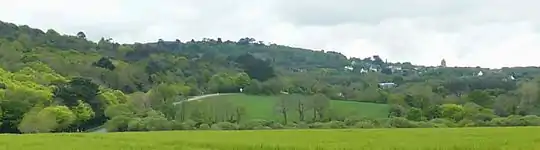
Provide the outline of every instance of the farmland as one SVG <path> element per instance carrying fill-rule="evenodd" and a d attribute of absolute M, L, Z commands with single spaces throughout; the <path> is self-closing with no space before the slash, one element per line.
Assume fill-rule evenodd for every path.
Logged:
<path fill-rule="evenodd" d="M 316 149 L 320 150 L 349 149 L 366 149 L 375 150 L 398 149 L 409 150 L 426 149 L 479 150 L 508 149 L 515 150 L 524 149 L 531 150 L 540 148 L 540 134 L 531 134 L 539 131 L 539 127 L 521 127 L 517 128 L 441 128 L 419 129 L 370 129 L 358 130 L 354 129 L 332 130 L 270 130 L 248 131 L 177 131 L 155 132 L 133 132 L 98 134 L 100 133 L 82 134 L 39 134 L 17 135 L 0 135 L 0 149 L 51 150 L 69 150 L 73 149 L 84 150 L 93 150 L 97 149 L 104 150 L 148 150 L 152 149 L 169 150 L 178 149 L 201 150 L 252 150 L 256 149 L 265 150 L 290 149 L 305 150 Z"/>
<path fill-rule="evenodd" d="M 197 101 L 193 101 L 189 103 L 191 103 L 222 104 L 224 101 L 236 106 L 241 106 L 246 108 L 246 120 L 256 119 L 273 120 L 283 120 L 283 119 L 274 107 L 279 98 L 278 96 L 259 96 L 239 94 L 233 94 L 227 95 L 215 96 L 201 99 Z M 386 118 L 388 115 L 389 109 L 388 105 L 384 104 L 367 103 L 359 102 L 348 101 L 330 100 L 330 109 L 332 109 L 334 114 L 333 115 L 342 117 L 357 116 L 373 118 Z M 289 120 L 294 121 L 298 121 L 298 115 L 295 111 L 291 109 L 289 115 L 290 115 Z M 309 110 L 306 114 L 306 119 L 312 118 L 312 114 Z"/>

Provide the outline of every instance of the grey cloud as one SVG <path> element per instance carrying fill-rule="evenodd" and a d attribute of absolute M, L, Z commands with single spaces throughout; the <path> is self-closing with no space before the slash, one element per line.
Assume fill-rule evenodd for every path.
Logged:
<path fill-rule="evenodd" d="M 353 22 L 376 24 L 385 19 L 402 18 L 410 18 L 432 16 L 445 16 L 449 17 L 470 10 L 478 4 L 478 1 L 463 0 L 406 0 L 380 0 L 376 1 L 370 0 L 346 0 L 334 1 L 312 0 L 299 0 L 291 1 L 279 0 L 280 3 L 274 9 L 281 11 L 280 15 L 284 17 L 288 21 L 309 25 L 332 25 Z"/>
<path fill-rule="evenodd" d="M 536 7 L 540 5 L 540 1 L 528 0 L 515 0 L 511 1 L 505 0 L 380 0 L 376 1 L 372 0 L 341 0 L 337 1 L 317 0 L 299 0 L 291 1 L 279 0 L 274 8 L 284 20 L 296 23 L 300 25 L 319 25 L 328 26 L 346 23 L 357 23 L 375 25 L 387 19 L 398 19 L 402 18 L 413 19 L 431 18 L 441 22 L 470 23 L 510 22 L 524 20 L 529 20 L 540 21 L 540 19 L 537 14 L 540 14 L 540 10 Z"/>

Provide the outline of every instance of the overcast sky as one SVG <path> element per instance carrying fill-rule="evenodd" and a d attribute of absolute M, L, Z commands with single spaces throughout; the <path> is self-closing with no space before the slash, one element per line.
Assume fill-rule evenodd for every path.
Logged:
<path fill-rule="evenodd" d="M 160 38 L 167 40 L 179 39 L 184 41 L 192 39 L 213 38 L 219 37 L 235 41 L 242 37 L 252 37 L 258 40 L 298 47 L 339 51 L 350 57 L 364 57 L 378 55 L 391 61 L 408 61 L 415 64 L 432 65 L 439 64 L 441 59 L 445 58 L 449 66 L 479 66 L 486 67 L 521 66 L 533 66 L 540 65 L 540 24 L 540 1 L 530 0 L 250 0 L 111 0 L 0 0 L 0 20 L 45 29 L 52 28 L 61 33 L 74 34 L 79 31 L 84 31 L 90 39 L 94 40 L 103 37 L 112 37 L 116 42 L 126 43 L 156 41 Z"/>

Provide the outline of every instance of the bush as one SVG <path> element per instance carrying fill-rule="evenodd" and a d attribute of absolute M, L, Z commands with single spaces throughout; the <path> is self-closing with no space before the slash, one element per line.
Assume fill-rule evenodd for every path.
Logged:
<path fill-rule="evenodd" d="M 352 116 L 354 117 L 349 117 L 344 120 L 345 125 L 349 126 L 353 126 L 357 123 L 364 120 L 364 118 L 362 117 Z"/>
<path fill-rule="evenodd" d="M 317 122 L 309 124 L 309 128 L 314 129 L 327 129 L 330 127 L 326 126 L 326 125 L 325 123 Z"/>
<path fill-rule="evenodd" d="M 431 123 L 435 125 L 435 127 L 440 127 L 438 128 L 445 127 L 454 127 L 458 126 L 454 123 L 454 121 L 442 118 L 435 118 L 437 119 L 433 119 L 429 121 Z"/>
<path fill-rule="evenodd" d="M 361 122 L 357 122 L 354 126 L 356 128 L 367 128 L 365 129 L 370 128 L 375 128 L 375 126 L 373 122 L 369 121 L 359 121 Z"/>
<path fill-rule="evenodd" d="M 269 127 L 273 129 L 284 129 L 285 128 L 281 123 L 275 122 L 271 124 L 270 125 Z"/>
<path fill-rule="evenodd" d="M 288 124 L 283 126 L 283 129 L 296 129 L 298 125 L 299 124 L 294 123 L 290 123 Z"/>
<path fill-rule="evenodd" d="M 201 130 L 209 130 L 210 128 L 211 127 L 207 124 L 201 124 L 198 129 Z"/>
<path fill-rule="evenodd" d="M 244 123 L 240 124 L 240 129 L 243 130 L 253 130 L 255 129 L 264 127 L 269 125 L 273 123 L 274 122 L 265 121 L 267 120 L 257 119 L 253 119 L 255 120 L 250 120 Z"/>
<path fill-rule="evenodd" d="M 212 126 L 211 124 L 211 130 L 222 130 L 221 127 L 220 128 L 217 124 L 213 124 Z"/>
<path fill-rule="evenodd" d="M 194 121 L 192 120 L 186 120 L 185 122 L 175 121 L 172 123 L 172 126 L 173 130 L 194 130 L 196 128 L 196 124 L 198 124 Z"/>
<path fill-rule="evenodd" d="M 535 115 L 529 115 L 522 117 L 522 118 L 526 123 L 528 126 L 540 126 L 540 117 Z"/>
<path fill-rule="evenodd" d="M 307 129 L 311 128 L 311 125 L 304 122 L 299 122 L 296 126 L 297 129 Z"/>
<path fill-rule="evenodd" d="M 338 121 L 332 121 L 325 123 L 325 126 L 329 127 L 327 128 L 336 129 L 342 129 L 347 127 L 344 122 Z"/>
<path fill-rule="evenodd" d="M 131 131 L 143 131 L 145 130 L 145 126 L 144 125 L 141 121 L 141 118 L 136 118 L 132 119 L 132 120 L 128 122 L 128 130 Z"/>
<path fill-rule="evenodd" d="M 266 126 L 257 126 L 259 127 L 255 127 L 254 130 L 270 130 L 273 128 Z"/>
<path fill-rule="evenodd" d="M 390 118 L 388 123 L 390 127 L 401 128 L 414 128 L 419 126 L 415 123 L 415 122 L 407 120 L 406 118 L 400 117 L 392 117 L 394 118 Z"/>
<path fill-rule="evenodd" d="M 392 128 L 392 127 L 389 122 L 390 122 L 391 118 L 379 118 L 381 119 L 377 119 L 372 121 L 373 123 L 376 127 L 387 128 Z"/>
<path fill-rule="evenodd" d="M 471 120 L 467 119 L 464 119 L 460 121 L 457 123 L 457 126 L 462 127 L 472 127 L 477 126 L 475 122 Z"/>
<path fill-rule="evenodd" d="M 492 126 L 540 126 L 540 117 L 532 115 L 525 116 L 521 116 L 513 115 L 512 116 L 506 117 L 501 117 L 492 119 L 489 124 Z"/>
<path fill-rule="evenodd" d="M 437 127 L 435 126 L 437 125 L 430 122 L 426 122 L 423 121 L 415 123 L 417 124 L 417 127 L 422 128 L 432 128 Z"/>
<path fill-rule="evenodd" d="M 239 129 L 239 126 L 236 124 L 228 122 L 219 122 L 219 123 L 212 125 L 212 127 L 211 128 L 215 130 L 235 130 Z"/>

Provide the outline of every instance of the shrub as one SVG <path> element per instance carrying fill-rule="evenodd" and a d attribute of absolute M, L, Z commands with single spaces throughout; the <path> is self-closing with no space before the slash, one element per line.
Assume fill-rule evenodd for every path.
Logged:
<path fill-rule="evenodd" d="M 255 127 L 254 130 L 270 130 L 273 128 L 266 126 L 257 126 L 259 127 Z"/>
<path fill-rule="evenodd" d="M 338 121 L 332 121 L 325 123 L 328 128 L 335 129 L 342 129 L 347 127 L 344 122 Z"/>
<path fill-rule="evenodd" d="M 283 126 L 283 129 L 296 129 L 298 126 L 298 124 L 294 123 L 290 123 L 288 124 Z"/>
<path fill-rule="evenodd" d="M 376 127 L 387 128 L 391 128 L 392 126 L 391 127 L 390 122 L 391 118 L 379 118 L 381 119 L 377 119 L 372 121 L 373 123 Z"/>
<path fill-rule="evenodd" d="M 207 124 L 201 124 L 198 129 L 201 130 L 209 130 L 210 128 L 211 127 Z"/>
<path fill-rule="evenodd" d="M 437 119 L 433 119 L 429 121 L 431 123 L 435 125 L 435 127 L 454 127 L 458 126 L 453 122 L 455 121 L 447 119 L 441 118 L 435 118 Z"/>
<path fill-rule="evenodd" d="M 359 121 L 361 122 L 357 122 L 354 126 L 356 128 L 367 128 L 365 129 L 370 128 L 375 128 L 375 126 L 373 122 L 369 121 Z"/>
<path fill-rule="evenodd" d="M 253 130 L 255 129 L 264 127 L 272 123 L 273 122 L 265 121 L 267 120 L 257 119 L 253 119 L 255 120 L 250 120 L 244 123 L 240 124 L 240 129 L 243 130 Z"/>
<path fill-rule="evenodd" d="M 477 126 L 475 122 L 472 120 L 466 119 L 464 119 L 462 120 L 457 123 L 457 126 L 462 127 L 472 127 Z"/>
<path fill-rule="evenodd" d="M 329 125 L 321 122 L 314 122 L 316 123 L 309 124 L 309 128 L 316 129 L 328 129 L 331 127 L 327 126 Z"/>
<path fill-rule="evenodd" d="M 353 117 L 349 117 L 344 120 L 345 125 L 349 126 L 353 126 L 357 123 L 364 120 L 364 118 L 363 117 L 351 116 Z"/>
<path fill-rule="evenodd" d="M 273 129 L 284 129 L 285 128 L 281 123 L 275 122 L 271 124 L 270 125 L 269 127 Z"/>
<path fill-rule="evenodd" d="M 428 122 L 420 121 L 422 122 L 418 122 L 416 123 L 419 128 L 432 128 L 436 127 L 436 124 L 430 123 L 432 122 Z"/>
<path fill-rule="evenodd" d="M 132 119 L 132 120 L 128 122 L 128 130 L 131 131 L 143 131 L 145 130 L 145 126 L 144 125 L 141 121 L 141 118 L 136 118 Z"/>
<path fill-rule="evenodd" d="M 239 126 L 236 124 L 228 122 L 219 122 L 219 123 L 212 125 L 212 127 L 210 128 L 217 130 L 235 130 L 239 129 Z"/>
<path fill-rule="evenodd" d="M 296 126 L 297 129 L 307 129 L 311 128 L 311 125 L 304 122 L 299 122 Z"/>
<path fill-rule="evenodd" d="M 389 122 L 389 126 L 397 128 L 414 128 L 418 126 L 415 122 L 407 120 L 406 118 L 400 117 L 392 117 L 394 118 L 390 118 Z"/>
<path fill-rule="evenodd" d="M 539 117 L 535 115 L 528 115 L 521 118 L 526 122 L 526 124 L 529 126 L 540 126 L 540 117 Z"/>

